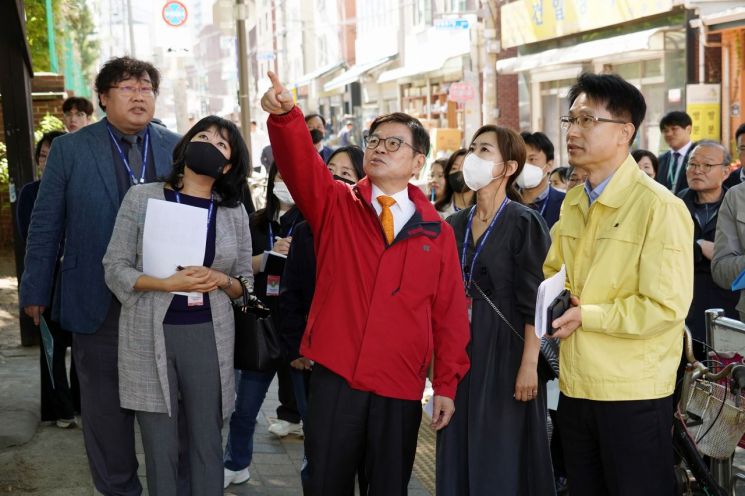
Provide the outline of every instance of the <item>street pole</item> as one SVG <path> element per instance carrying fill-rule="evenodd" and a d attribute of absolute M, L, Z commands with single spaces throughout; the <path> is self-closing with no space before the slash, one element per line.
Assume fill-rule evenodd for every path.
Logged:
<path fill-rule="evenodd" d="M 130 53 L 131 57 L 136 58 L 135 40 L 134 31 L 134 27 L 133 29 L 134 23 L 132 17 L 132 4 L 131 0 L 127 0 L 127 14 L 129 29 Z"/>
<path fill-rule="evenodd" d="M 56 48 L 53 11 L 52 0 L 46 0 L 45 5 L 46 21 L 47 25 L 48 47 L 50 62 L 50 70 L 54 73 L 59 73 L 59 66 Z"/>
<path fill-rule="evenodd" d="M 239 93 L 238 101 L 240 108 L 240 119 L 243 136 L 249 151 L 249 166 L 248 175 L 251 175 L 253 168 L 253 162 L 254 158 L 252 153 L 251 134 L 251 124 L 249 94 L 248 59 L 248 52 L 246 28 L 245 20 L 247 16 L 247 8 L 245 0 L 236 0 L 236 7 L 235 12 L 238 49 Z"/>

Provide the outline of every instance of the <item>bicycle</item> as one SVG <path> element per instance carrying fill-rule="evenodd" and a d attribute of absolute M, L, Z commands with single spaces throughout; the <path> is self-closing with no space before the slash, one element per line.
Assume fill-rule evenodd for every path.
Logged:
<path fill-rule="evenodd" d="M 715 364 L 708 367 L 694 357 L 690 331 L 686 327 L 684 335 L 684 348 L 687 364 L 680 390 L 680 398 L 673 416 L 673 448 L 682 460 L 675 467 L 676 481 L 682 495 L 734 496 L 736 482 L 745 480 L 745 474 L 738 473 L 732 476 L 732 456 L 745 431 L 745 408 L 742 394 L 745 389 L 745 363 L 724 364 L 718 361 L 706 360 Z M 707 311 L 707 321 L 717 316 Z M 714 356 L 720 358 L 715 350 Z"/>

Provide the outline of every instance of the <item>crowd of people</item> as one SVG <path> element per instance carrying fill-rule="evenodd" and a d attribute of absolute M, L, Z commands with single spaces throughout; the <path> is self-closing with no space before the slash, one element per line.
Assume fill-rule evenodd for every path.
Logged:
<path fill-rule="evenodd" d="M 94 83 L 104 118 L 91 124 L 92 102 L 77 97 L 65 101 L 64 122 L 68 131 L 44 135 L 35 149 L 40 179 L 24 187 L 19 197 L 17 225 L 27 250 L 20 290 L 21 308 L 39 325 L 48 326 L 56 342 L 51 372 L 41 352 L 42 418 L 70 428 L 80 413 L 88 461 L 96 488 L 104 495 L 139 495 L 134 422 L 140 425 L 150 495 L 222 495 L 224 487 L 249 481 L 257 416 L 273 378 L 278 379 L 280 404 L 269 431 L 278 436 L 304 435 L 306 456 L 299 475 L 306 495 L 393 495 L 406 495 L 415 456 L 426 382 L 433 387 L 431 426 L 437 433 L 436 482 L 438 495 L 553 495 L 569 489 L 572 495 L 675 494 L 671 432 L 674 390 L 681 361 L 684 324 L 692 330 L 697 357 L 705 358 L 705 310 L 717 306 L 732 318 L 745 318 L 745 297 L 728 289 L 745 268 L 745 232 L 739 212 L 745 190 L 725 143 L 691 140 L 692 120 L 685 112 L 671 111 L 659 123 L 669 150 L 659 156 L 633 147 L 647 108 L 640 90 L 614 74 L 582 74 L 568 93 L 569 113 L 561 118 L 570 167 L 556 163 L 555 146 L 544 133 L 486 124 L 465 140 L 467 146 L 430 163 L 428 183 L 421 187 L 411 183 L 424 169 L 431 149 L 429 133 L 416 118 L 399 112 L 378 116 L 366 131 L 362 148 L 354 142 L 351 122 L 338 133 L 339 149 L 326 146 L 326 118 L 301 111 L 275 74 L 262 100 L 271 145 L 260 152 L 267 174 L 266 196 L 255 212 L 248 185 L 249 152 L 236 124 L 213 115 L 202 119 L 180 137 L 154 119 L 161 74 L 152 64 L 124 56 L 105 63 Z M 206 243 L 198 264 L 173 258 L 167 277 L 145 272 L 148 212 L 157 201 L 169 204 L 174 225 L 186 214 L 203 216 Z M 542 280 L 564 271 L 572 308 L 550 323 L 551 339 L 536 327 L 536 296 Z M 236 334 L 274 332 L 280 352 L 261 366 L 243 364 Z M 542 339 L 560 340 L 559 402 L 549 413 L 546 375 L 541 371 Z M 254 295 L 270 317 L 239 318 Z M 741 163 L 745 160 L 745 123 L 735 134 Z M 74 364 L 68 380 L 64 357 L 70 345 Z M 229 435 L 223 447 L 221 429 L 229 418 Z"/>

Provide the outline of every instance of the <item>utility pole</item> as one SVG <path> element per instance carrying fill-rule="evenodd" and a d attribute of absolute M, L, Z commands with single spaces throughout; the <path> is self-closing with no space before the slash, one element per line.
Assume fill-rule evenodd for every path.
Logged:
<path fill-rule="evenodd" d="M 129 28 L 129 32 L 130 52 L 131 57 L 136 58 L 135 40 L 134 31 L 134 27 L 133 29 L 134 24 L 132 16 L 132 0 L 127 0 L 127 15 Z"/>
<path fill-rule="evenodd" d="M 481 0 L 483 16 L 482 16 L 484 28 L 482 32 L 483 36 L 482 40 L 483 44 L 483 64 L 481 68 L 482 76 L 482 119 L 484 124 L 497 124 L 499 116 L 499 111 L 497 97 L 497 77 L 496 70 L 497 54 L 499 51 L 499 42 L 498 35 L 500 31 L 497 23 L 499 6 L 497 0 Z"/>
<path fill-rule="evenodd" d="M 236 0 L 236 7 L 235 11 L 238 51 L 239 91 L 238 101 L 240 108 L 240 119 L 243 136 L 249 151 L 249 166 L 248 175 L 251 175 L 253 168 L 253 159 L 251 139 L 251 125 L 249 91 L 248 62 L 248 43 L 246 29 L 246 20 L 248 12 L 248 7 L 244 0 Z"/>

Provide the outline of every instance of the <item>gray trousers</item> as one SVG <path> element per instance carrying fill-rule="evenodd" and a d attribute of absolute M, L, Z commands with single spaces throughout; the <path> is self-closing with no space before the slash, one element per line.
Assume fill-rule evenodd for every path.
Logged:
<path fill-rule="evenodd" d="M 192 494 L 203 496 L 223 496 L 223 475 L 221 390 L 218 359 L 212 323 L 190 325 L 164 325 L 164 329 L 172 414 L 136 411 L 136 415 L 140 426 L 145 454 L 148 491 L 151 496 L 177 496 L 179 446 L 179 417 L 185 424 L 188 441 L 188 455 Z"/>
<path fill-rule="evenodd" d="M 94 334 L 74 333 L 73 338 L 73 353 L 80 386 L 84 441 L 93 481 L 97 490 L 106 496 L 139 496 L 143 490 L 137 476 L 138 464 L 135 453 L 134 413 L 120 407 L 118 387 L 118 321 L 120 309 L 119 303 L 113 298 L 105 320 Z"/>

